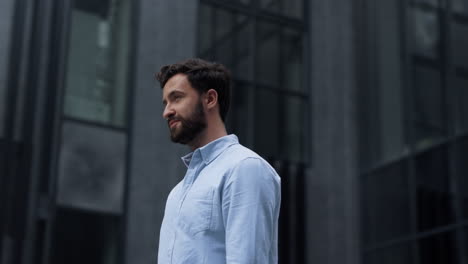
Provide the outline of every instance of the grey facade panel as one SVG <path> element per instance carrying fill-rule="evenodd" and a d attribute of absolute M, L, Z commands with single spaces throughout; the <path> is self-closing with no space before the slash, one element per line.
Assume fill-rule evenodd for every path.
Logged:
<path fill-rule="evenodd" d="M 181 180 L 185 172 L 184 166 L 179 158 L 186 153 L 188 149 L 170 142 L 167 124 L 162 118 L 162 108 L 161 90 L 154 76 L 162 65 L 175 62 L 186 58 L 195 56 L 197 7 L 197 1 L 188 1 L 140 0 L 138 10 L 138 27 L 135 70 L 134 96 L 130 145 L 131 149 L 131 155 L 127 207 L 126 263 L 136 264 L 156 263 L 160 227 L 162 220 L 167 196 L 176 183 Z"/>
<path fill-rule="evenodd" d="M 5 106 L 7 81 L 9 54 L 10 43 L 11 35 L 12 23 L 14 11 L 14 0 L 2 0 L 0 3 L 0 136 L 4 135 L 3 134 L 3 128 L 5 117 Z"/>
<path fill-rule="evenodd" d="M 307 188 L 307 243 L 306 250 L 307 254 L 307 263 L 359 264 L 358 210 L 357 187 L 357 170 L 356 147 L 357 143 L 355 135 L 356 124 L 355 119 L 355 99 L 356 83 L 354 67 L 355 61 L 354 52 L 356 32 L 354 20 L 353 2 L 333 1 L 314 1 L 310 2 L 311 66 L 311 84 L 313 137 L 312 141 L 313 155 L 312 168 L 309 172 Z"/>

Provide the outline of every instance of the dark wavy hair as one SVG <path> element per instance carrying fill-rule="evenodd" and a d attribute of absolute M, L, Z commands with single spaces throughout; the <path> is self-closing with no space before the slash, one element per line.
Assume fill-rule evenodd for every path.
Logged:
<path fill-rule="evenodd" d="M 157 80 L 159 81 L 162 89 L 163 89 L 168 80 L 175 75 L 180 73 L 186 75 L 189 82 L 193 88 L 197 90 L 200 95 L 206 92 L 210 89 L 214 89 L 218 95 L 219 113 L 224 123 L 229 108 L 230 102 L 231 79 L 231 75 L 228 69 L 223 64 L 203 60 L 198 58 L 192 58 L 177 63 L 163 66 L 156 75 Z"/>

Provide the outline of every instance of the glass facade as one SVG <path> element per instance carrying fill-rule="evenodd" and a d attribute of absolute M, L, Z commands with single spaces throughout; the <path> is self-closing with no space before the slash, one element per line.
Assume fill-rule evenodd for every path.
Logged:
<path fill-rule="evenodd" d="M 59 146 L 54 223 L 51 239 L 50 252 L 51 263 L 122 263 L 124 204 L 126 176 L 127 139 L 128 133 L 127 117 L 129 51 L 130 43 L 130 0 L 107 0 L 105 1 L 74 1 L 71 11 L 63 105 L 63 111 L 61 121 L 61 138 Z"/>
<path fill-rule="evenodd" d="M 303 190 L 305 181 L 305 167 L 309 163 L 306 137 L 309 133 L 309 91 L 305 80 L 307 69 L 305 64 L 307 28 L 304 9 L 306 1 L 301 0 L 289 1 L 268 0 L 256 1 L 233 1 L 201 0 L 199 9 L 198 56 L 205 59 L 225 64 L 233 73 L 233 85 L 231 107 L 226 122 L 228 133 L 233 133 L 238 136 L 241 143 L 251 148 L 269 161 L 282 177 L 282 209 L 280 215 L 279 253 L 280 263 L 304 263 L 305 249 L 305 235 L 302 231 L 305 227 L 304 213 L 299 209 L 304 207 L 305 194 Z"/>
<path fill-rule="evenodd" d="M 467 2 L 451 0 L 402 0 L 385 3 L 374 1 L 368 3 L 368 17 L 373 23 L 367 27 L 368 55 L 367 67 L 371 73 L 367 79 L 367 88 L 363 88 L 361 100 L 361 183 L 363 260 L 367 263 L 466 263 L 468 250 L 465 232 L 468 223 L 466 219 L 466 195 L 468 188 L 466 181 L 466 140 L 467 136 L 466 93 L 468 86 L 466 71 L 466 48 L 461 48 L 468 34 L 462 33 L 468 29 Z"/>
<path fill-rule="evenodd" d="M 123 0 L 107 0 L 103 1 L 76 1 L 72 11 L 66 81 L 66 91 L 64 101 L 64 114 L 69 117 L 121 127 L 125 125 L 127 82 L 129 40 L 129 1 Z"/>
<path fill-rule="evenodd" d="M 227 121 L 228 130 L 238 135 L 243 143 L 253 148 L 266 158 L 305 163 L 307 159 L 305 136 L 308 130 L 307 105 L 309 94 L 306 88 L 304 72 L 305 40 L 304 1 L 275 1 L 256 2 L 244 1 L 234 4 L 223 4 L 223 1 L 201 1 L 199 13 L 199 28 L 198 51 L 200 57 L 224 63 L 232 72 L 234 80 L 233 101 Z"/>

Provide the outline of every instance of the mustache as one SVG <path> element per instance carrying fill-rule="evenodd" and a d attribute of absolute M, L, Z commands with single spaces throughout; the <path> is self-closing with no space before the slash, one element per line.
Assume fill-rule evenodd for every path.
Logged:
<path fill-rule="evenodd" d="M 168 124 L 172 121 L 181 121 L 183 120 L 174 116 L 171 117 L 168 117 L 166 120 Z"/>

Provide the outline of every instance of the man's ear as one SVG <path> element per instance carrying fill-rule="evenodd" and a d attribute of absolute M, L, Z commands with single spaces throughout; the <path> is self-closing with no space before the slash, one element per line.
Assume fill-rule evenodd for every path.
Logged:
<path fill-rule="evenodd" d="M 205 94 L 205 102 L 207 109 L 211 109 L 215 107 L 217 107 L 216 106 L 218 102 L 218 93 L 213 89 L 209 89 Z"/>

